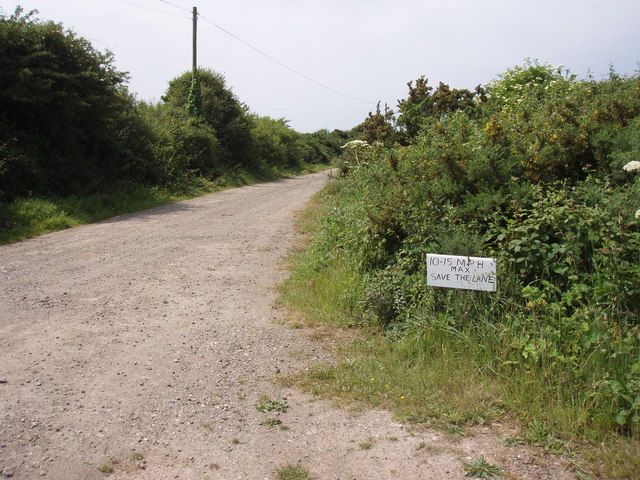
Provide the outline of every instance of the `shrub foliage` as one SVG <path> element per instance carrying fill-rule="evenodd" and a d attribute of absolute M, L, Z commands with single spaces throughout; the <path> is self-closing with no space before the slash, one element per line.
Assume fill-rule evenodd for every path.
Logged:
<path fill-rule="evenodd" d="M 640 172 L 622 166 L 640 159 L 640 76 L 621 77 L 613 72 L 606 81 L 583 80 L 548 65 L 532 62 L 513 68 L 475 92 L 453 89 L 441 83 L 434 91 L 423 77 L 409 84 L 409 98 L 400 101 L 395 144 L 389 145 L 387 128 L 361 156 L 359 164 L 342 169 L 343 178 L 337 180 L 328 214 L 311 245 L 314 272 L 329 271 L 337 265 L 351 264 L 365 282 L 358 301 L 361 314 L 382 326 L 394 338 L 409 338 L 418 351 L 444 352 L 453 345 L 473 344 L 475 348 L 460 348 L 480 370 L 497 373 L 502 382 L 525 378 L 543 387 L 544 400 L 564 411 L 577 410 L 571 428 L 549 412 L 535 414 L 562 434 L 598 435 L 614 431 L 638 437 L 640 429 Z M 427 288 L 425 253 L 498 257 L 499 288 L 497 294 Z M 370 119 L 385 116 L 378 110 Z"/>
<path fill-rule="evenodd" d="M 26 14 L 19 8 L 14 15 L 0 18 L 0 192 L 9 196 L 30 192 L 63 194 L 94 189 L 102 182 L 122 176 L 145 177 L 145 160 L 149 154 L 147 130 L 136 109 L 135 102 L 123 86 L 128 77 L 115 68 L 111 54 L 96 51 L 88 41 L 52 22 L 40 22 L 33 19 L 33 13 Z"/>

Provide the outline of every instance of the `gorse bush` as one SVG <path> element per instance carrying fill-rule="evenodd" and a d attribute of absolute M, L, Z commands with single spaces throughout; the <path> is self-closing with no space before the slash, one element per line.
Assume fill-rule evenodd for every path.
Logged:
<path fill-rule="evenodd" d="M 640 76 L 622 77 L 613 72 L 606 81 L 584 80 L 546 65 L 531 62 L 511 70 L 474 92 L 452 89 L 443 83 L 434 91 L 423 77 L 410 86 L 409 98 L 400 101 L 395 147 L 379 137 L 358 164 L 343 170 L 328 204 L 328 213 L 310 245 L 306 259 L 317 273 L 347 264 L 364 281 L 354 314 L 379 324 L 393 338 L 401 338 L 418 351 L 458 352 L 461 362 L 473 362 L 491 381 L 503 384 L 503 404 L 512 405 L 517 415 L 537 419 L 562 436 L 595 438 L 612 431 L 637 437 L 640 433 L 640 223 L 640 173 L 622 167 L 640 158 Z M 427 288 L 425 253 L 498 257 L 498 292 L 493 293 Z M 535 396 L 518 396 L 535 387 Z"/>
<path fill-rule="evenodd" d="M 471 116 L 477 109 L 477 105 L 486 100 L 485 92 L 481 87 L 477 87 L 476 91 L 472 92 L 466 89 L 453 89 L 441 82 L 435 90 L 428 83 L 428 79 L 423 76 L 412 82 L 408 82 L 409 92 L 408 98 L 398 101 L 398 108 L 399 112 L 398 123 L 401 128 L 400 134 L 409 142 L 415 141 L 423 126 L 425 119 L 432 117 L 437 118 L 456 111 L 464 111 Z M 390 119 L 391 115 L 385 110 L 385 118 Z"/>

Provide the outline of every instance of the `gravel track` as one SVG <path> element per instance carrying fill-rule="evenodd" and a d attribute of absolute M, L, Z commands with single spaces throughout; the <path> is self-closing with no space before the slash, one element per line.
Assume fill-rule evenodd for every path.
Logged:
<path fill-rule="evenodd" d="M 273 378 L 328 359 L 327 348 L 308 334 L 282 325 L 283 313 L 274 308 L 275 287 L 284 277 L 283 259 L 294 241 L 293 214 L 326 182 L 323 173 L 225 191 L 0 247 L 0 477 L 74 479 L 115 478 L 158 479 L 272 479 L 279 465 L 301 462 L 316 479 L 463 479 L 462 461 L 482 455 L 506 468 L 516 478 L 571 478 L 560 461 L 525 447 L 505 448 L 498 440 L 497 427 L 475 429 L 470 435 L 455 439 L 434 431 L 397 424 L 386 411 L 350 412 L 273 383 Z M 262 395 L 287 399 L 289 410 L 277 416 L 289 430 L 261 424 L 272 415 L 259 412 L 254 408 Z M 372 438 L 370 450 L 359 445 Z"/>

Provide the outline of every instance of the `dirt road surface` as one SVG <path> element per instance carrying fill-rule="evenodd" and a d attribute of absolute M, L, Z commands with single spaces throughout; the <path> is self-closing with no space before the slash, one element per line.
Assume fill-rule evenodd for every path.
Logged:
<path fill-rule="evenodd" d="M 559 462 L 526 447 L 504 448 L 495 429 L 482 429 L 458 439 L 430 430 L 412 428 L 395 422 L 390 414 L 380 411 L 349 413 L 328 403 L 279 386 L 273 379 L 325 359 L 327 351 L 307 334 L 277 322 L 284 314 L 274 308 L 275 287 L 284 277 L 283 259 L 294 240 L 293 215 L 325 183 L 326 174 L 317 174 L 222 192 L 32 239 L 0 248 L 0 478 L 111 479 L 274 479 L 277 468 L 288 463 L 304 465 L 315 479 L 464 479 L 463 462 L 484 455 L 518 478 L 571 478 Z M 277 415 L 259 412 L 255 406 L 262 396 L 285 398 L 290 408 L 276 417 L 289 429 L 263 423 Z"/>

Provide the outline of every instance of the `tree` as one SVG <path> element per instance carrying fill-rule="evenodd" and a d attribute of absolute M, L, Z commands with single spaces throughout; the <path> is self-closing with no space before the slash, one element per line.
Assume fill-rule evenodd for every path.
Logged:
<path fill-rule="evenodd" d="M 250 161 L 251 143 L 251 126 L 245 106 L 239 101 L 227 86 L 223 75 L 208 69 L 197 69 L 197 77 L 201 93 L 201 117 L 206 124 L 213 128 L 222 148 L 226 153 L 226 162 L 230 164 L 245 164 Z M 193 79 L 192 72 L 188 71 L 170 81 L 166 94 L 162 98 L 164 102 L 174 107 L 189 111 L 189 99 L 192 89 Z"/>

